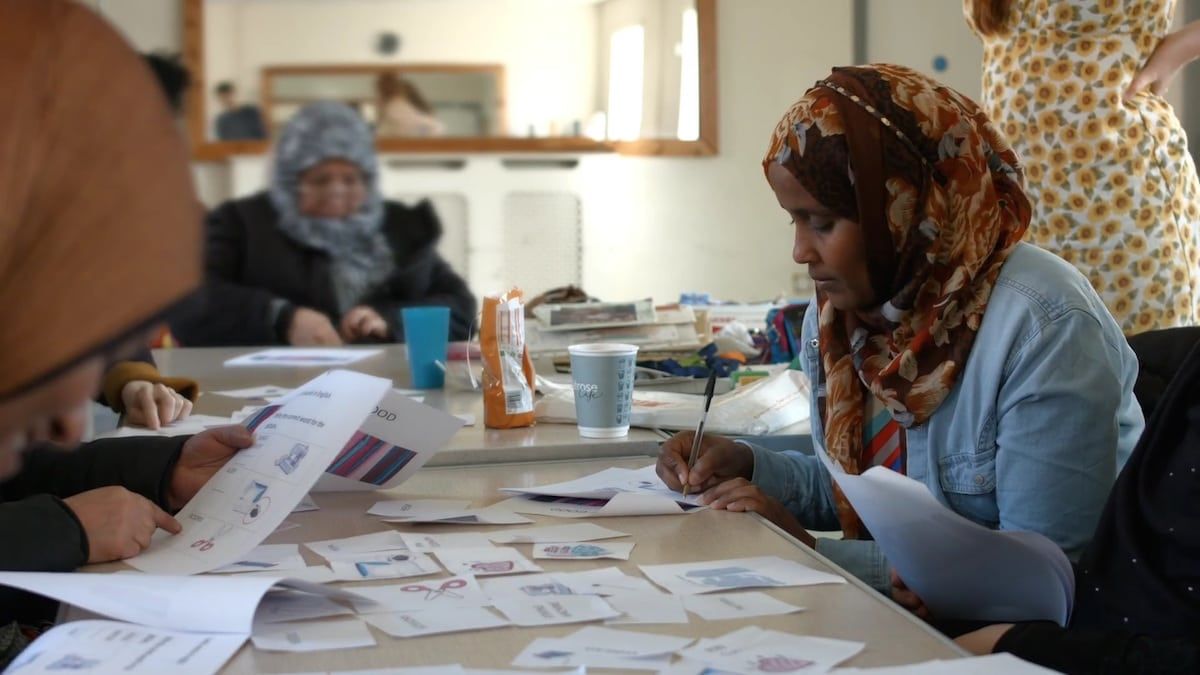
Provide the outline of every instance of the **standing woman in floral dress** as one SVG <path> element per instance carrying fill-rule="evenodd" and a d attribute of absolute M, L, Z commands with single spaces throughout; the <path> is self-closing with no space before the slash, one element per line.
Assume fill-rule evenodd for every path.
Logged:
<path fill-rule="evenodd" d="M 1026 165 L 1026 188 L 1035 209 L 1029 233 L 1033 242 L 1059 255 L 1085 273 L 1127 335 L 1167 327 L 1200 324 L 1200 185 L 1181 124 L 1162 95 L 1176 70 L 1200 55 L 1200 21 L 1168 34 L 1176 0 L 964 0 L 965 18 L 984 43 L 983 103 Z"/>

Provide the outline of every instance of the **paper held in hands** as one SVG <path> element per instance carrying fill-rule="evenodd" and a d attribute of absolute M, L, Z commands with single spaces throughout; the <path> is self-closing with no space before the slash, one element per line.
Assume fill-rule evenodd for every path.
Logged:
<path fill-rule="evenodd" d="M 932 614 L 938 617 L 999 622 L 1049 620 L 1064 626 L 1071 613 L 1075 588 L 1074 574 L 1068 558 L 1054 542 L 1035 532 L 991 530 L 968 520 L 940 504 L 923 484 L 882 467 L 875 467 L 858 476 L 848 475 L 818 448 L 819 455 L 899 576 L 924 602 Z M 946 566 L 946 560 L 955 560 L 957 564 Z"/>
<path fill-rule="evenodd" d="M 698 503 L 699 495 L 685 496 L 668 488 L 656 474 L 654 464 L 637 470 L 612 468 L 571 481 L 536 487 L 514 488 L 501 488 L 502 492 L 520 496 L 501 503 L 505 508 L 516 512 L 574 518 L 616 516 L 656 515 L 679 515 L 706 508 Z"/>
<path fill-rule="evenodd" d="M 177 536 L 158 531 L 149 549 L 128 562 L 146 572 L 194 575 L 240 561 L 281 523 L 323 476 L 337 487 L 363 489 L 392 486 L 408 477 L 461 427 L 461 421 L 392 392 L 389 381 L 349 371 L 334 370 L 318 376 L 279 401 L 258 410 L 244 420 L 245 426 L 255 433 L 255 445 L 236 454 L 200 490 L 176 517 L 184 528 Z"/>

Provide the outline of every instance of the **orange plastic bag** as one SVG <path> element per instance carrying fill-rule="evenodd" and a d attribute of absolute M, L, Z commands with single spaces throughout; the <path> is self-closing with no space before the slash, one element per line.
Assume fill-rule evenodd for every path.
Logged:
<path fill-rule="evenodd" d="M 505 429 L 530 426 L 534 424 L 533 400 L 535 373 L 525 342 L 524 308 L 522 290 L 514 288 L 505 293 L 484 297 L 480 341 L 483 363 L 484 425 L 489 428 Z"/>

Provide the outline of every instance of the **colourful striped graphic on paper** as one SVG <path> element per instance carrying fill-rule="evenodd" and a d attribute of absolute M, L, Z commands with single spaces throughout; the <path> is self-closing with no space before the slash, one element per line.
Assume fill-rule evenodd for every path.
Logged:
<path fill-rule="evenodd" d="M 277 412 L 283 405 L 269 405 L 257 411 L 242 421 L 243 425 L 252 432 L 256 430 L 264 422 Z"/>
<path fill-rule="evenodd" d="M 380 439 L 358 431 L 343 448 L 327 469 L 328 473 L 374 485 L 383 485 L 402 470 L 417 455 L 413 451 L 390 444 Z"/>

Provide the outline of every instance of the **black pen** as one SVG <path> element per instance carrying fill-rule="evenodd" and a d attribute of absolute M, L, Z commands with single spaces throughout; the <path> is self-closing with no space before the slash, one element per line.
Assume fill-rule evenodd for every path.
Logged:
<path fill-rule="evenodd" d="M 691 471 L 698 457 L 700 447 L 704 428 L 706 420 L 711 404 L 714 393 L 715 385 L 717 377 L 717 372 L 715 368 L 710 371 L 706 385 L 704 397 L 704 404 L 703 411 L 698 423 L 688 461 L 689 475 L 689 482 Z M 682 487 L 682 496 L 687 497 L 689 490 L 689 484 L 685 483 Z"/>

